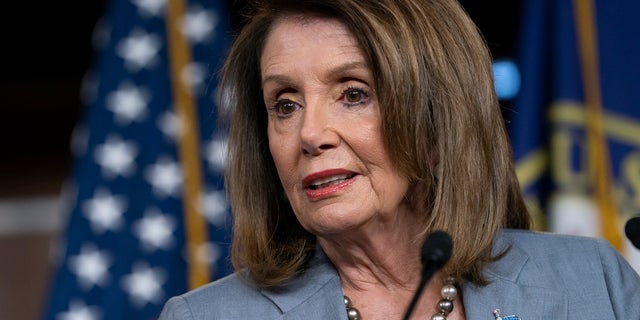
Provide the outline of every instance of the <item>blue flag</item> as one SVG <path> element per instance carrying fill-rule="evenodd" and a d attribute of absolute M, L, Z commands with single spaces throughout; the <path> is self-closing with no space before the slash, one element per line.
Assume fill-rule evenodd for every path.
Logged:
<path fill-rule="evenodd" d="M 640 270 L 640 254 L 624 236 L 623 230 L 625 221 L 640 211 L 640 39 L 636 34 L 640 24 L 637 14 L 640 10 L 640 2 L 616 0 L 529 0 L 524 2 L 520 38 L 519 63 L 522 75 L 522 89 L 516 101 L 509 128 L 515 155 L 519 180 L 536 218 L 536 225 L 539 229 L 562 233 L 601 237 L 607 239 L 627 257 L 636 270 Z"/>
<path fill-rule="evenodd" d="M 229 207 L 223 188 L 225 134 L 216 130 L 217 116 L 215 102 L 216 76 L 230 41 L 228 13 L 218 1 L 182 0 L 112 0 L 96 28 L 93 41 L 96 52 L 93 67 L 87 74 L 82 92 L 86 109 L 73 137 L 74 169 L 67 188 L 68 224 L 61 238 L 44 318 L 58 320 L 155 319 L 168 298 L 230 273 L 227 248 L 230 241 L 230 225 Z"/>

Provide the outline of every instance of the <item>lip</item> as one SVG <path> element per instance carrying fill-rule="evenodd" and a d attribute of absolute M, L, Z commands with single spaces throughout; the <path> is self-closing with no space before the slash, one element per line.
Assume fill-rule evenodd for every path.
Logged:
<path fill-rule="evenodd" d="M 328 197 L 349 186 L 354 182 L 357 175 L 355 172 L 343 169 L 330 169 L 311 174 L 305 177 L 302 181 L 305 194 L 312 200 L 319 200 Z M 311 189 L 310 187 L 314 181 L 339 175 L 346 175 L 351 176 L 349 179 L 341 181 L 340 183 L 330 185 L 317 189 Z"/>

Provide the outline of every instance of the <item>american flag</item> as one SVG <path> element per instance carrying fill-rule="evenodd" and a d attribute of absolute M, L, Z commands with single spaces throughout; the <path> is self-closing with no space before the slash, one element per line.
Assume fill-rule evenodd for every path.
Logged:
<path fill-rule="evenodd" d="M 224 3 L 198 0 L 113 0 L 107 3 L 105 14 L 94 30 L 95 60 L 85 79 L 82 94 L 86 109 L 73 137 L 74 169 L 65 192 L 69 221 L 57 246 L 56 265 L 43 318 L 57 320 L 156 319 L 166 299 L 231 272 L 227 257 L 230 235 L 229 207 L 223 188 L 222 170 L 224 166 L 225 133 L 216 129 L 217 117 L 215 104 L 216 74 L 230 41 L 229 22 Z"/>

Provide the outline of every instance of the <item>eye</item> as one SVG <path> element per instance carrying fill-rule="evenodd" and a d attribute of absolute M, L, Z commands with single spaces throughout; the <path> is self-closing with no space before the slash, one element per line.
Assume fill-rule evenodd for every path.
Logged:
<path fill-rule="evenodd" d="M 290 100 L 286 99 L 282 100 L 280 100 L 275 103 L 271 109 L 275 110 L 276 114 L 281 117 L 285 117 L 301 108 L 302 107 L 298 104 Z"/>
<path fill-rule="evenodd" d="M 366 103 L 369 96 L 367 92 L 365 90 L 358 88 L 347 88 L 343 93 L 343 98 L 346 106 L 354 106 Z"/>

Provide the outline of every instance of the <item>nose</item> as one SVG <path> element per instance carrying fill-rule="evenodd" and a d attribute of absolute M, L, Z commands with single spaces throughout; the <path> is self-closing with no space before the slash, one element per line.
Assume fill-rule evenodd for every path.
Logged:
<path fill-rule="evenodd" d="M 329 107 L 316 103 L 314 104 L 309 104 L 305 107 L 303 119 L 300 130 L 301 146 L 302 152 L 306 155 L 317 156 L 328 150 L 335 148 L 339 142 L 339 136 L 335 130 L 334 126 L 335 124 L 331 116 L 328 111 Z"/>

